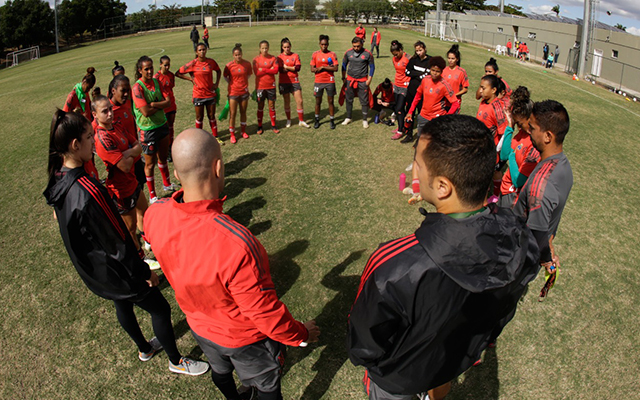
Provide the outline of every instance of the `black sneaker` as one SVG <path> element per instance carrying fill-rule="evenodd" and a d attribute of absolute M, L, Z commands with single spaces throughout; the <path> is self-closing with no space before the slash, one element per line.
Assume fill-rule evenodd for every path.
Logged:
<path fill-rule="evenodd" d="M 319 118 L 318 120 L 316 117 L 314 124 L 314 129 L 318 129 L 320 126 Z"/>
<path fill-rule="evenodd" d="M 336 125 L 334 119 L 331 119 L 330 122 L 330 129 L 332 129 L 332 130 L 336 128 Z"/>
<path fill-rule="evenodd" d="M 407 133 L 405 137 L 399 142 L 404 143 L 412 143 L 414 139 L 414 138 L 412 133 Z"/>

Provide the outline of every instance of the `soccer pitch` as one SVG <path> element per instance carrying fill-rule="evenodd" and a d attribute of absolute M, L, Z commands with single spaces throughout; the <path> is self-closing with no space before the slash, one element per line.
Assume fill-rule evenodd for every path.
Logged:
<path fill-rule="evenodd" d="M 51 211 L 41 193 L 45 189 L 49 125 L 55 107 L 62 107 L 68 93 L 90 65 L 96 68 L 97 85 L 106 93 L 114 60 L 118 60 L 132 79 L 135 62 L 141 54 L 152 57 L 157 71 L 160 55 L 170 55 L 173 72 L 194 58 L 188 30 L 135 36 L 92 44 L 0 71 L 1 208 L 0 221 L 2 260 L 0 271 L 0 354 L 5 366 L 0 369 L 0 398 L 58 399 L 117 398 L 163 399 L 184 398 L 223 399 L 209 377 L 184 377 L 170 373 L 164 353 L 143 364 L 137 359 L 135 346 L 118 324 L 112 304 L 92 294 L 83 284 L 67 256 Z M 534 280 L 517 313 L 500 337 L 496 348 L 486 351 L 483 364 L 460 376 L 447 399 L 550 399 L 639 398 L 640 348 L 636 343 L 640 333 L 640 264 L 635 251 L 640 221 L 633 213 L 640 205 L 638 177 L 640 105 L 584 82 L 576 82 L 562 72 L 498 56 L 500 73 L 513 89 L 522 84 L 530 89 L 533 100 L 553 99 L 565 104 L 572 122 L 564 147 L 573 168 L 575 181 L 555 242 L 563 266 L 557 284 L 543 304 L 536 299 L 544 277 Z M 366 260 L 379 243 L 412 233 L 422 221 L 417 206 L 407 206 L 407 197 L 398 191 L 398 177 L 413 158 L 412 147 L 390 140 L 391 128 L 381 124 L 362 129 L 357 99 L 352 124 L 330 131 L 325 99 L 320 129 L 284 128 L 283 100 L 279 95 L 276 103 L 280 133 L 256 136 L 256 104 L 251 100 L 248 111 L 249 139 L 229 144 L 227 121 L 219 122 L 227 174 L 225 211 L 254 232 L 270 254 L 271 271 L 279 295 L 299 321 L 315 318 L 322 331 L 320 342 L 305 349 L 289 348 L 283 383 L 284 399 L 365 399 L 361 382 L 364 370 L 352 366 L 346 355 L 346 320 Z M 231 60 L 231 49 L 237 41 L 243 44 L 244 58 L 250 61 L 258 54 L 258 41 L 265 39 L 271 43 L 271 54 L 278 55 L 280 39 L 288 36 L 302 61 L 301 79 L 307 123 L 313 121 L 313 77 L 308 66 L 320 34 L 330 35 L 330 49 L 340 56 L 350 47 L 354 27 L 330 26 L 265 26 L 211 30 L 209 55 L 222 67 Z M 388 49 L 391 39 L 398 39 L 411 55 L 414 41 L 424 40 L 429 54 L 445 56 L 450 43 L 428 39 L 415 32 L 382 28 L 381 52 L 372 86 L 395 74 Z M 462 64 L 471 80 L 470 92 L 463 97 L 462 113 L 475 115 L 479 104 L 474 97 L 485 63 L 494 52 L 461 44 Z M 171 305 L 179 350 L 197 358 L 202 357 L 166 280 L 160 286 Z M 175 133 L 194 125 L 190 83 L 177 79 L 175 91 L 178 107 Z M 148 314 L 138 312 L 144 334 L 153 336 Z M 345 107 L 337 107 L 336 122 L 344 120 Z M 97 159 L 98 169 L 104 177 L 103 164 Z"/>

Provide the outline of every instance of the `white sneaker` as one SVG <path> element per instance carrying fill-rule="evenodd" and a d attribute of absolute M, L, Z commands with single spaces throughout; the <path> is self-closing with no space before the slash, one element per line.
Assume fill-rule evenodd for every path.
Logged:
<path fill-rule="evenodd" d="M 151 251 L 151 247 L 150 243 L 149 243 L 145 240 L 143 238 L 143 247 L 145 251 Z"/>
<path fill-rule="evenodd" d="M 150 197 L 149 203 L 151 204 L 155 203 L 158 199 L 157 197 L 152 197 L 151 199 Z"/>
<path fill-rule="evenodd" d="M 175 183 L 171 183 L 171 184 L 167 186 L 163 186 L 164 191 L 167 192 L 172 192 L 176 191 L 180 189 L 180 186 L 176 185 Z"/>
<path fill-rule="evenodd" d="M 410 186 L 408 186 L 403 189 L 402 193 L 408 195 L 412 195 L 413 193 L 412 187 Z"/>
<path fill-rule="evenodd" d="M 346 125 L 350 124 L 352 120 L 350 119 L 352 118 L 345 118 L 345 119 L 342 123 L 342 125 Z"/>
<path fill-rule="evenodd" d="M 148 258 L 145 258 L 144 261 L 149 266 L 150 270 L 157 270 L 161 268 L 159 263 L 157 260 L 153 260 Z"/>
<path fill-rule="evenodd" d="M 186 357 L 182 357 L 179 364 L 175 366 L 170 360 L 169 365 L 169 370 L 174 373 L 185 374 L 193 376 L 197 376 L 203 374 L 207 372 L 209 368 L 209 364 L 205 362 L 193 360 Z"/>
<path fill-rule="evenodd" d="M 298 125 L 305 128 L 310 128 L 310 126 L 304 121 L 299 121 L 299 124 Z"/>
<path fill-rule="evenodd" d="M 158 352 L 163 349 L 163 348 L 159 341 L 156 337 L 153 337 L 149 342 L 150 346 L 151 344 L 152 349 L 151 351 L 147 353 L 139 352 L 138 356 L 140 360 L 144 362 L 148 361 Z"/>
<path fill-rule="evenodd" d="M 286 126 L 284 127 L 288 128 L 291 127 L 291 120 L 287 120 L 286 122 Z"/>
<path fill-rule="evenodd" d="M 369 124 L 367 120 L 363 120 L 362 123 L 364 129 L 365 129 L 369 128 Z"/>
<path fill-rule="evenodd" d="M 413 167 L 413 162 L 411 163 L 407 166 L 405 170 L 407 171 L 411 171 Z"/>

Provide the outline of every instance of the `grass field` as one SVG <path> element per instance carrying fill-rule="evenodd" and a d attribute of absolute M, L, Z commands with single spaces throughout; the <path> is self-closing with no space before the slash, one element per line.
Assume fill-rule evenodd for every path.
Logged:
<path fill-rule="evenodd" d="M 8 399 L 223 398 L 208 377 L 177 376 L 168 372 L 164 353 L 144 365 L 137 360 L 135 346 L 117 323 L 112 304 L 89 293 L 70 263 L 51 212 L 41 194 L 46 184 L 47 142 L 51 116 L 89 65 L 97 69 L 98 83 L 106 92 L 114 59 L 123 64 L 131 78 L 137 58 L 145 53 L 157 61 L 162 54 L 170 55 L 174 71 L 193 57 L 187 30 L 111 40 L 46 57 L 0 73 L 0 188 L 0 245 L 2 257 L 0 272 L 0 358 L 0 397 Z M 640 335 L 640 279 L 637 247 L 640 219 L 633 214 L 640 204 L 638 177 L 640 107 L 613 94 L 554 71 L 500 57 L 501 74 L 513 88 L 525 84 L 536 101 L 552 97 L 566 105 L 572 119 L 565 149 L 573 167 L 575 183 L 555 242 L 564 268 L 547 302 L 536 302 L 542 276 L 534 284 L 494 349 L 486 351 L 483 364 L 470 370 L 456 381 L 449 399 L 549 399 L 640 398 L 640 347 L 636 342 Z M 290 349 L 282 388 L 285 399 L 365 399 L 360 382 L 364 371 L 351 365 L 345 351 L 346 318 L 365 262 L 378 243 L 414 232 L 421 220 L 417 207 L 407 206 L 406 197 L 397 190 L 398 177 L 413 157 L 410 147 L 390 140 L 390 128 L 380 124 L 363 131 L 358 117 L 352 125 L 331 131 L 326 123 L 318 130 L 295 127 L 255 137 L 255 103 L 249 105 L 249 139 L 222 148 L 228 174 L 225 211 L 256 234 L 270 254 L 272 273 L 279 294 L 297 319 L 316 319 L 322 330 L 321 342 L 306 349 Z M 331 35 L 330 49 L 340 54 L 349 48 L 353 28 L 330 26 L 273 26 L 212 30 L 210 55 L 223 65 L 231 60 L 231 47 L 242 41 L 246 60 L 255 57 L 260 39 L 270 40 L 273 55 L 278 53 L 280 38 L 288 36 L 303 62 L 301 75 L 307 120 L 313 117 L 312 76 L 307 67 L 319 33 Z M 399 39 L 410 53 L 415 40 L 425 40 L 430 55 L 444 55 L 450 44 L 420 37 L 417 33 L 383 29 L 382 55 L 377 62 L 374 84 L 394 75 L 387 47 L 391 39 Z M 171 304 L 179 350 L 197 357 L 202 356 L 166 281 L 160 287 Z M 475 91 L 490 52 L 461 44 L 463 62 Z M 175 91 L 178 102 L 176 133 L 193 124 L 190 83 L 179 80 Z M 470 92 L 463 99 L 462 113 L 474 115 L 479 104 Z M 143 332 L 152 335 L 148 314 L 139 312 Z M 284 126 L 282 100 L 277 98 L 279 125 Z M 228 134 L 225 121 L 218 126 L 225 141 Z M 344 116 L 344 108 L 337 109 L 338 123 Z"/>

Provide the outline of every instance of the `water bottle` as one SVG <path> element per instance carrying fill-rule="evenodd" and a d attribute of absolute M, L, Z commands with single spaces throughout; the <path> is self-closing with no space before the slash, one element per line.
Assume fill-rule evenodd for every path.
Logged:
<path fill-rule="evenodd" d="M 405 173 L 401 173 L 399 177 L 399 190 L 402 191 L 405 189 L 406 185 L 406 175 Z"/>
<path fill-rule="evenodd" d="M 333 61 L 331 57 L 329 57 L 327 61 L 328 61 L 328 65 L 331 66 L 333 66 Z"/>

